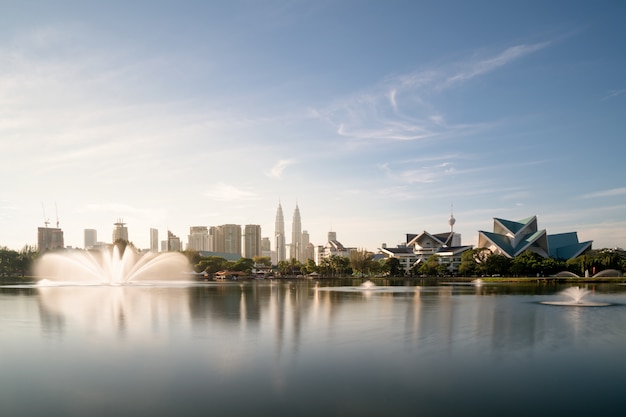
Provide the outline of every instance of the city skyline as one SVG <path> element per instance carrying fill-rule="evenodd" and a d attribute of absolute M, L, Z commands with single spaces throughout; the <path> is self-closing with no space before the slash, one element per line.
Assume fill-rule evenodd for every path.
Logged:
<path fill-rule="evenodd" d="M 289 219 L 297 204 L 303 211 L 302 227 L 315 245 L 326 241 L 328 231 L 338 231 L 341 243 L 370 250 L 402 243 L 406 233 L 446 230 L 450 205 L 454 203 L 455 231 L 462 235 L 464 244 L 477 245 L 478 230 L 489 230 L 493 218 L 520 219 L 536 214 L 552 234 L 576 230 L 581 241 L 593 240 L 593 248 L 626 246 L 626 196 L 622 150 L 626 127 L 626 81 L 622 75 L 626 57 L 622 43 L 626 29 L 620 19 L 626 11 L 624 2 L 484 2 L 444 1 L 432 3 L 399 0 L 390 2 L 331 1 L 133 2 L 105 2 L 8 2 L 0 19 L 0 172 L 5 179 L 0 194 L 0 245 L 16 249 L 37 243 L 37 228 L 58 220 L 67 246 L 82 247 L 86 227 L 108 240 L 114 220 L 122 217 L 129 226 L 129 239 L 142 248 L 151 248 L 150 229 L 157 229 L 162 241 L 170 230 L 184 241 L 191 225 L 258 224 L 275 249 L 276 202 L 282 201 Z"/>

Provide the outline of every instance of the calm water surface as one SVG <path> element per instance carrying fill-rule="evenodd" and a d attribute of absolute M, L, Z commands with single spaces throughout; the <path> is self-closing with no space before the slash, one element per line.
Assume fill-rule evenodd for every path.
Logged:
<path fill-rule="evenodd" d="M 144 416 L 203 415 L 228 416 L 451 416 L 624 415 L 624 384 L 626 377 L 626 285 L 591 285 L 593 300 L 614 303 L 609 307 L 564 307 L 541 305 L 541 301 L 561 299 L 556 293 L 567 287 L 499 284 L 472 285 L 464 284 L 357 291 L 350 282 L 344 291 L 316 289 L 330 284 L 322 282 L 261 282 L 109 287 L 0 287 L 0 416 Z"/>

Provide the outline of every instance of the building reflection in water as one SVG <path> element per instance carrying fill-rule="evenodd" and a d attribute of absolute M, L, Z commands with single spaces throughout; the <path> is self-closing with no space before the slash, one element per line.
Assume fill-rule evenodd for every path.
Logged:
<path fill-rule="evenodd" d="M 232 356 L 246 355 L 252 350 L 270 350 L 278 361 L 286 354 L 293 359 L 301 348 L 324 350 L 336 343 L 353 344 L 356 349 L 377 344 L 380 338 L 396 341 L 404 349 L 426 352 L 437 349 L 450 354 L 476 353 L 480 350 L 515 354 L 516 350 L 531 352 L 534 345 L 574 343 L 576 338 L 591 334 L 590 330 L 580 327 L 580 310 L 572 309 L 566 314 L 548 315 L 550 307 L 530 302 L 521 302 L 502 295 L 500 289 L 483 285 L 414 287 L 412 291 L 393 293 L 320 291 L 320 281 L 271 281 L 261 282 L 227 283 L 167 287 L 153 286 L 59 287 L 36 288 L 42 331 L 62 337 L 72 329 L 84 330 L 92 335 L 133 340 L 151 340 L 176 336 L 196 338 L 199 348 Z"/>

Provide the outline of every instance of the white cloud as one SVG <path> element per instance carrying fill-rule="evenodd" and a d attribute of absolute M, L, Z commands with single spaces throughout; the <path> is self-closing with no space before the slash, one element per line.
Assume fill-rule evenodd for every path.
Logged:
<path fill-rule="evenodd" d="M 389 100 L 391 105 L 394 110 L 395 111 L 399 110 L 398 109 L 396 98 L 397 91 L 394 87 L 389 93 Z"/>
<path fill-rule="evenodd" d="M 551 42 L 544 42 L 530 45 L 518 45 L 508 48 L 495 56 L 472 62 L 466 63 L 464 69 L 447 78 L 444 85 L 449 85 L 454 83 L 468 80 L 495 70 L 498 68 L 506 65 L 513 61 L 542 49 L 548 46 Z"/>
<path fill-rule="evenodd" d="M 255 200 L 260 197 L 255 193 L 244 189 L 240 189 L 230 185 L 219 182 L 206 191 L 205 195 L 210 198 L 219 201 L 240 201 Z"/>
<path fill-rule="evenodd" d="M 368 89 L 336 101 L 326 108 L 313 111 L 314 115 L 335 127 L 336 133 L 341 136 L 356 139 L 369 139 L 409 141 L 465 135 L 487 128 L 493 125 L 489 123 L 458 123 L 448 122 L 444 114 L 434 106 L 434 100 L 427 99 L 439 94 L 442 90 L 496 70 L 518 59 L 547 47 L 551 42 L 544 42 L 530 45 L 518 45 L 508 48 L 493 56 L 477 60 L 471 59 L 446 66 L 387 77 Z"/>
<path fill-rule="evenodd" d="M 621 89 L 619 90 L 615 90 L 609 91 L 609 93 L 605 96 L 601 99 L 603 100 L 606 100 L 610 98 L 616 97 L 621 95 L 626 94 L 626 89 Z"/>
<path fill-rule="evenodd" d="M 587 199 L 596 198 L 609 197 L 626 195 L 626 187 L 620 187 L 622 188 L 617 188 L 600 191 L 586 194 L 583 195 L 579 198 Z"/>
<path fill-rule="evenodd" d="M 296 161 L 292 159 L 287 159 L 285 160 L 279 160 L 271 169 L 266 175 L 271 178 L 281 178 L 283 173 L 287 167 L 296 163 Z"/>

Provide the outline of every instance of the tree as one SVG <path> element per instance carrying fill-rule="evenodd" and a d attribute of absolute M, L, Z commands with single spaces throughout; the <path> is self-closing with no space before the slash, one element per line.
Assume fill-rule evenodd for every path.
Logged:
<path fill-rule="evenodd" d="M 304 266 L 304 270 L 306 274 L 310 274 L 316 272 L 318 272 L 318 268 L 314 261 L 315 260 L 309 259 L 308 258 Z"/>
<path fill-rule="evenodd" d="M 188 258 L 190 264 L 193 265 L 197 264 L 202 258 L 202 257 L 199 252 L 200 251 L 195 251 L 187 250 L 182 253 Z"/>
<path fill-rule="evenodd" d="M 403 275 L 404 272 L 401 266 L 400 260 L 399 259 L 394 257 L 391 257 L 384 260 L 384 269 L 392 276 L 399 276 Z"/>
<path fill-rule="evenodd" d="M 240 258 L 239 260 L 235 261 L 232 270 L 242 272 L 247 272 L 249 273 L 252 269 L 254 265 L 254 263 L 252 259 L 248 258 Z"/>
<path fill-rule="evenodd" d="M 485 271 L 486 275 L 508 275 L 511 264 L 511 259 L 503 255 L 499 254 L 492 254 L 487 257 L 484 263 Z"/>
<path fill-rule="evenodd" d="M 253 260 L 255 264 L 259 264 L 269 267 L 272 265 L 271 260 L 271 258 L 267 256 L 255 256 L 251 259 Z"/>
<path fill-rule="evenodd" d="M 294 258 L 288 260 L 279 261 L 277 266 L 280 274 L 284 276 L 295 276 L 301 273 L 304 268 L 302 264 Z"/>
<path fill-rule="evenodd" d="M 337 255 L 331 255 L 329 259 L 331 267 L 332 273 L 339 276 L 343 276 L 350 272 L 350 262 L 349 258 Z"/>
<path fill-rule="evenodd" d="M 364 249 L 360 249 L 350 252 L 349 263 L 353 271 L 359 273 L 363 276 L 364 274 L 369 273 L 371 266 L 372 260 L 374 255 Z"/>
<path fill-rule="evenodd" d="M 466 276 L 477 275 L 483 275 L 486 273 L 485 266 L 487 259 L 491 255 L 491 251 L 487 248 L 476 248 L 465 251 L 461 256 L 461 263 L 459 267 L 459 273 Z"/>
<path fill-rule="evenodd" d="M 442 271 L 441 266 L 442 266 L 445 274 L 445 266 L 439 264 L 439 255 L 431 255 L 427 260 L 420 265 L 418 272 L 422 275 L 433 276 L 440 275 Z"/>
<path fill-rule="evenodd" d="M 513 259 L 511 264 L 510 271 L 513 275 L 520 276 L 533 276 L 541 272 L 541 263 L 543 259 L 540 255 L 536 253 L 529 250 L 527 250 L 521 254 L 517 256 Z"/>
<path fill-rule="evenodd" d="M 204 272 L 208 274 L 213 274 L 217 272 L 225 269 L 228 261 L 222 257 L 210 256 L 201 259 L 194 267 L 196 272 Z"/>

